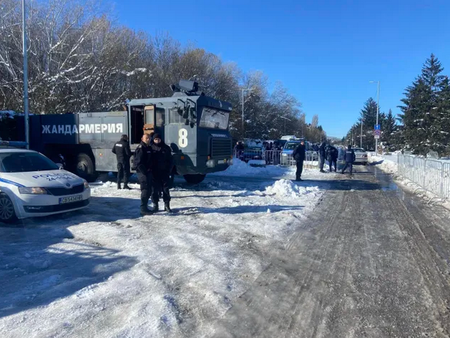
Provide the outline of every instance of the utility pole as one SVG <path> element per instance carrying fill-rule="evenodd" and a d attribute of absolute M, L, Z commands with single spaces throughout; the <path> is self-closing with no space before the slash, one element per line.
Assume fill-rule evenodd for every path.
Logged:
<path fill-rule="evenodd" d="M 377 88 L 377 110 L 376 123 L 378 127 L 379 121 L 379 105 L 380 87 L 380 81 L 378 81 Z M 378 137 L 379 137 L 378 135 L 375 141 L 376 141 L 375 147 L 376 147 L 375 151 L 377 155 L 378 153 Z M 380 128 L 380 132 L 381 134 L 381 130 Z"/>
<path fill-rule="evenodd" d="M 380 87 L 380 81 L 370 81 L 370 83 L 377 83 L 377 107 L 376 122 L 376 126 L 380 125 L 379 124 L 379 105 Z M 378 139 L 379 135 L 375 135 L 375 152 L 378 153 Z M 381 129 L 380 131 L 380 135 L 381 133 Z"/>
<path fill-rule="evenodd" d="M 243 138 L 245 138 L 245 124 L 244 107 L 244 103 L 245 99 L 244 94 L 245 91 L 251 91 L 251 88 L 241 88 L 242 96 L 242 108 L 241 106 L 242 112 L 242 122 Z"/>
<path fill-rule="evenodd" d="M 29 122 L 28 99 L 28 69 L 27 50 L 27 46 L 26 23 L 26 9 L 25 0 L 22 0 L 22 22 L 23 54 L 23 80 L 24 78 L 23 91 L 24 110 L 25 118 L 25 140 L 27 144 L 27 150 L 30 146 L 29 133 Z"/>

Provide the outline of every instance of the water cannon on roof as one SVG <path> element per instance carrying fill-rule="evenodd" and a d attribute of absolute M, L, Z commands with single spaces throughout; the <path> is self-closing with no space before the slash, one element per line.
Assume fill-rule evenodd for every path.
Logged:
<path fill-rule="evenodd" d="M 184 80 L 180 80 L 178 84 L 175 84 L 171 85 L 171 88 L 174 92 L 173 96 L 202 96 L 206 95 L 203 92 L 199 91 L 199 87 L 198 83 L 194 81 Z"/>

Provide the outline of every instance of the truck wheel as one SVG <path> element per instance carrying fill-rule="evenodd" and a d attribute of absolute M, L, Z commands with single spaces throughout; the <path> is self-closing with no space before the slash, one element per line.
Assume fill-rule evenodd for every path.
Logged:
<path fill-rule="evenodd" d="M 207 175 L 201 174 L 192 174 L 190 175 L 184 175 L 184 179 L 185 179 L 187 183 L 192 184 L 197 184 L 202 182 L 206 176 Z"/>
<path fill-rule="evenodd" d="M 14 206 L 11 200 L 5 193 L 1 193 L 0 196 L 0 222 L 9 223 L 13 222 L 17 220 L 14 208 Z"/>
<path fill-rule="evenodd" d="M 77 175 L 85 179 L 89 182 L 93 182 L 97 179 L 97 174 L 95 170 L 94 164 L 90 156 L 84 153 L 80 153 L 77 157 L 76 172 Z"/>

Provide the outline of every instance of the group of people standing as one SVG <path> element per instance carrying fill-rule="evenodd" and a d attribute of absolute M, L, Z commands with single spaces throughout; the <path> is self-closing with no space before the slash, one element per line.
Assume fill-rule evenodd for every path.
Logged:
<path fill-rule="evenodd" d="M 337 173 L 337 160 L 339 156 L 339 152 L 337 148 L 329 144 L 328 145 L 325 141 L 320 144 L 319 150 L 319 164 L 320 172 L 325 172 L 324 169 L 325 161 L 328 161 L 330 169 L 330 173 L 332 170 L 332 165 L 334 165 L 335 171 Z M 343 174 L 348 167 L 350 170 L 350 174 L 354 173 L 353 172 L 353 164 L 356 158 L 354 151 L 350 144 L 345 151 L 344 159 L 345 163 L 344 167 L 341 172 Z"/>
<path fill-rule="evenodd" d="M 137 177 L 140 185 L 141 195 L 140 211 L 141 215 L 150 215 L 160 210 L 158 204 L 161 193 L 164 201 L 164 210 L 168 212 L 172 211 L 170 207 L 170 176 L 173 165 L 171 148 L 165 144 L 161 137 L 158 133 L 143 134 L 140 142 L 135 151 L 133 166 L 132 170 L 136 170 Z M 120 190 L 122 178 L 124 183 L 124 189 L 131 189 L 128 185 L 128 179 L 130 175 L 130 166 L 131 150 L 128 141 L 128 135 L 122 135 L 121 140 L 114 145 L 112 152 L 116 154 L 118 165 L 117 186 Z M 153 204 L 153 209 L 148 209 L 148 204 L 150 197 Z"/>
<path fill-rule="evenodd" d="M 324 169 L 325 161 L 328 161 L 330 170 L 331 173 L 334 165 L 334 171 L 337 172 L 337 161 L 339 156 L 339 152 L 337 148 L 323 141 L 320 146 L 318 151 L 319 155 L 319 164 L 320 172 L 325 172 Z M 296 181 L 302 181 L 301 177 L 303 169 L 303 162 L 305 161 L 306 153 L 305 142 L 302 140 L 297 147 L 293 151 L 292 155 L 296 163 L 297 170 L 296 171 Z M 351 175 L 353 172 L 353 164 L 355 161 L 355 153 L 351 146 L 350 144 L 344 154 L 345 165 L 341 172 L 343 174 L 348 167 Z"/>

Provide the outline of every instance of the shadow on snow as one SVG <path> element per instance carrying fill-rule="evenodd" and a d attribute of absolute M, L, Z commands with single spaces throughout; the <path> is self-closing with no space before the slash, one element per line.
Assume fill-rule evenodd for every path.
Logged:
<path fill-rule="evenodd" d="M 136 259 L 121 255 L 119 251 L 104 247 L 99 243 L 89 240 L 89 233 L 84 240 L 75 238 L 68 228 L 84 222 L 93 221 L 92 216 L 99 220 L 111 221 L 124 218 L 124 215 L 118 212 L 99 215 L 95 213 L 98 206 L 102 204 L 102 198 L 93 197 L 91 205 L 88 209 L 48 217 L 22 220 L 17 224 L 0 227 L 0 277 L 2 284 L 0 291 L 0 318 L 18 313 L 25 310 L 47 305 L 60 298 L 72 296 L 76 298 L 76 293 L 84 288 L 101 282 L 118 272 L 129 269 L 137 263 Z M 123 198 L 108 198 L 103 202 L 113 204 L 117 209 L 123 202 Z M 64 247 L 59 244 L 64 243 Z"/>

